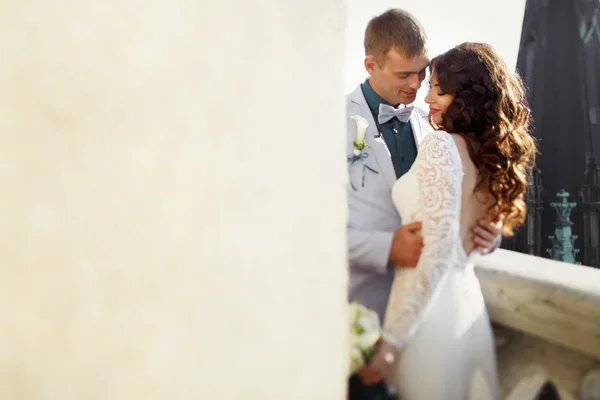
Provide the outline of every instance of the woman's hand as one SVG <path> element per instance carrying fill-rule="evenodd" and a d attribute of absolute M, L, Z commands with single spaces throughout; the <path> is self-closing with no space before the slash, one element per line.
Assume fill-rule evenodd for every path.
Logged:
<path fill-rule="evenodd" d="M 398 351 L 396 347 L 383 339 L 380 339 L 376 355 L 370 363 L 359 371 L 358 374 L 365 384 L 369 385 L 384 381 L 388 383 L 392 382 L 395 368 Z"/>

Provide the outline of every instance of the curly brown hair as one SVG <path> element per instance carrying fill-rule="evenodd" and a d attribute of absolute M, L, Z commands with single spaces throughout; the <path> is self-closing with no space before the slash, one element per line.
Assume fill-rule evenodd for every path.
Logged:
<path fill-rule="evenodd" d="M 528 183 L 529 174 L 535 160 L 536 142 L 529 132 L 531 119 L 524 86 L 518 75 L 510 73 L 506 64 L 490 45 L 478 43 L 464 43 L 433 59 L 430 65 L 430 71 L 436 75 L 437 83 L 444 93 L 453 94 L 455 98 L 442 117 L 442 126 L 447 132 L 461 135 L 466 141 L 470 157 L 479 172 L 477 184 L 474 190 L 476 192 L 486 188 L 495 201 L 487 211 L 491 221 L 503 220 L 503 236 L 512 236 L 517 228 L 524 222 L 526 215 L 525 193 Z"/>

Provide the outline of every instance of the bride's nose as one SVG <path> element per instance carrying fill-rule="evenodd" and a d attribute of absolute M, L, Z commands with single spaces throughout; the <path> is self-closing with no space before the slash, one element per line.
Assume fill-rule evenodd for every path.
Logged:
<path fill-rule="evenodd" d="M 430 93 L 428 93 L 424 100 L 426 103 L 431 105 L 434 102 L 431 100 Z"/>

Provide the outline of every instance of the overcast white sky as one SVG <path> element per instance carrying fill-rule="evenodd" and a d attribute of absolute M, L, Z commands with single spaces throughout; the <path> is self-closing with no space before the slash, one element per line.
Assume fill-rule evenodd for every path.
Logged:
<path fill-rule="evenodd" d="M 430 40 L 430 55 L 434 56 L 456 45 L 466 41 L 490 43 L 512 68 L 516 68 L 516 64 L 525 4 L 525 0 L 394 0 L 347 0 L 347 17 L 345 71 L 345 88 L 348 93 L 367 77 L 363 64 L 364 54 L 363 41 L 364 31 L 368 22 L 372 17 L 381 13 L 390 8 L 401 8 L 410 12 L 420 20 L 426 31 Z M 425 95 L 421 90 L 417 101 L 422 101 Z"/>

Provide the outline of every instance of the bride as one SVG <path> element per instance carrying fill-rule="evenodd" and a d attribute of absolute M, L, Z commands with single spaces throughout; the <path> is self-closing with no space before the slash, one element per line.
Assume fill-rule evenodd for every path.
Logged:
<path fill-rule="evenodd" d="M 503 220 L 503 236 L 510 236 L 524 220 L 526 212 L 524 197 L 530 168 L 534 160 L 536 145 L 528 130 L 530 113 L 521 81 L 510 73 L 506 65 L 488 44 L 464 43 L 431 61 L 430 91 L 425 100 L 430 106 L 430 123 L 437 130 L 424 138 L 416 160 L 410 171 L 397 180 L 392 190 L 392 198 L 405 224 L 422 220 L 423 252 L 416 268 L 398 268 L 395 277 L 386 313 L 382 339 L 374 363 L 384 370 L 390 382 L 396 386 L 402 400 L 476 400 L 497 399 L 499 395 L 493 337 L 481 290 L 473 269 L 473 263 L 476 256 L 468 229 L 483 216 L 495 221 Z"/>

